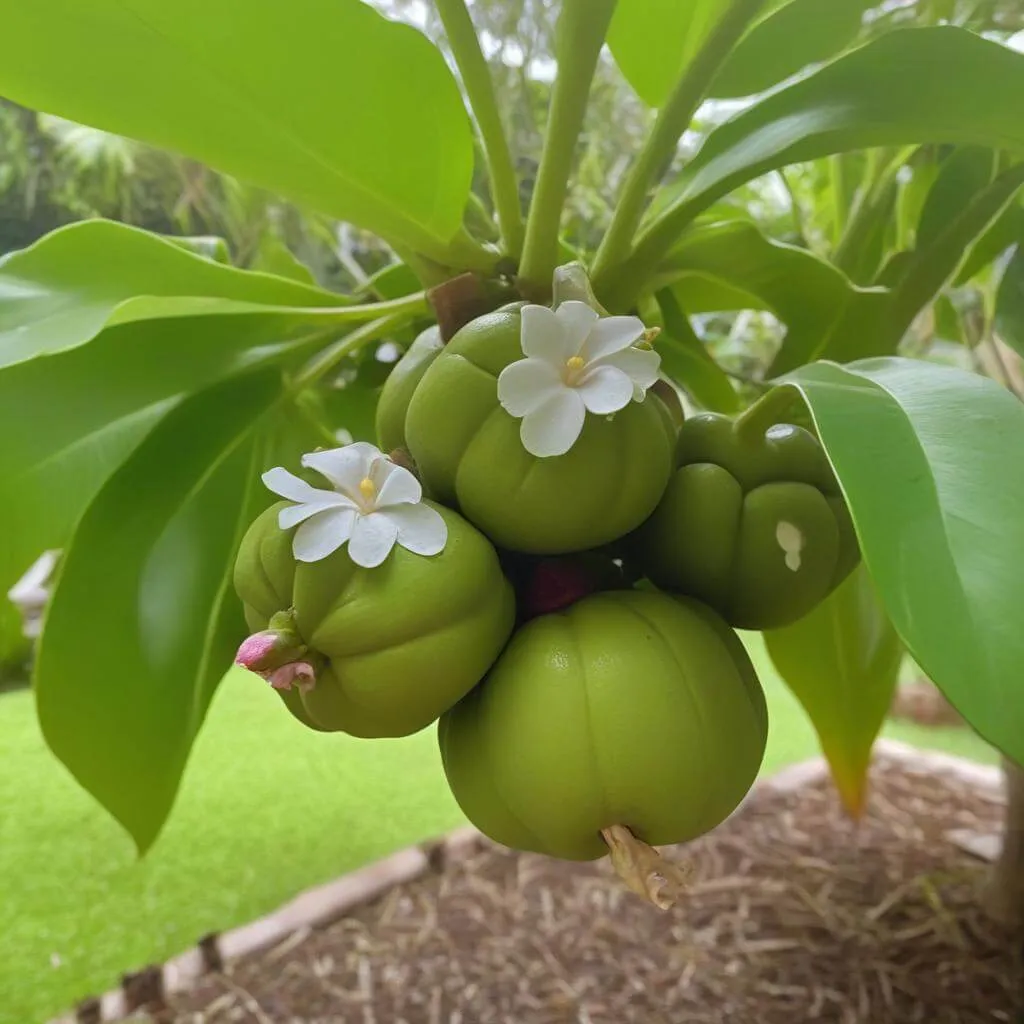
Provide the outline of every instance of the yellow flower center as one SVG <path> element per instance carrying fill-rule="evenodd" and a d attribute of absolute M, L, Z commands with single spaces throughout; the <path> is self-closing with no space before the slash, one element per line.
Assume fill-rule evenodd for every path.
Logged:
<path fill-rule="evenodd" d="M 569 358 L 566 363 L 567 368 L 571 371 L 577 371 L 583 368 L 585 362 L 583 358 L 577 355 Z"/>
<path fill-rule="evenodd" d="M 360 482 L 358 486 L 360 492 L 367 501 L 369 501 L 376 497 L 377 491 L 376 485 L 369 477 L 365 477 Z"/>

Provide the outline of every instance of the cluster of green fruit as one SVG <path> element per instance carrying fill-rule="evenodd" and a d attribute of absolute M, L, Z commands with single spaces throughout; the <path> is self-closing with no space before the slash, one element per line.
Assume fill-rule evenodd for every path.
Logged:
<path fill-rule="evenodd" d="M 375 568 L 360 567 L 343 547 L 316 562 L 296 561 L 278 503 L 257 519 L 242 543 L 234 580 L 251 628 L 274 640 L 257 669 L 303 663 L 307 675 L 286 674 L 279 693 L 292 714 L 311 728 L 369 737 L 410 735 L 436 721 L 445 774 L 468 819 L 500 844 L 582 861 L 608 854 L 608 829 L 621 827 L 646 844 L 687 842 L 724 821 L 751 788 L 763 756 L 768 726 L 764 697 L 750 660 L 732 627 L 758 630 L 786 625 L 807 613 L 851 571 L 859 557 L 852 526 L 827 459 L 812 433 L 788 424 L 750 432 L 742 422 L 707 413 L 684 419 L 656 387 L 611 415 L 588 415 L 577 440 L 564 455 L 537 457 L 520 442 L 520 423 L 499 403 L 497 377 L 523 355 L 521 303 L 475 319 L 443 345 L 435 327 L 421 335 L 396 365 L 381 394 L 377 423 L 379 448 L 416 471 L 427 505 L 443 518 L 448 534 L 442 550 L 427 557 L 398 546 Z"/>

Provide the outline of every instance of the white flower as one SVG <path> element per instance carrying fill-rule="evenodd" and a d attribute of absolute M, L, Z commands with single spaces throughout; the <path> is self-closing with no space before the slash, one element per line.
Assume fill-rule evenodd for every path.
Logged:
<path fill-rule="evenodd" d="M 654 350 L 634 348 L 646 330 L 640 318 L 627 316 L 601 317 L 583 301 L 567 300 L 554 311 L 541 305 L 525 305 L 521 312 L 521 347 L 526 358 L 509 364 L 498 377 L 498 401 L 512 416 L 523 419 L 520 434 L 525 449 L 537 457 L 562 455 L 570 449 L 582 431 L 586 412 L 605 416 L 625 408 L 631 400 L 643 401 L 647 389 L 656 382 L 661 358 Z"/>
<path fill-rule="evenodd" d="M 447 525 L 439 513 L 428 505 L 421 504 L 422 486 L 412 473 L 389 460 L 378 448 L 363 441 L 342 447 L 303 455 L 301 464 L 322 474 L 334 487 L 330 490 L 316 488 L 279 466 L 264 473 L 262 480 L 271 491 L 298 504 L 282 509 L 277 520 L 282 531 L 298 526 L 293 541 L 295 559 L 310 563 L 325 558 L 347 542 L 349 555 L 354 563 L 368 569 L 378 566 L 387 558 L 395 543 L 419 555 L 434 555 L 443 550 L 447 539 Z"/>

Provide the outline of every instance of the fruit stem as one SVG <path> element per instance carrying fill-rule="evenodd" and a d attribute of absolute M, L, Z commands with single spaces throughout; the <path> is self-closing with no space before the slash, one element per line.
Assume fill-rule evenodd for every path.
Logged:
<path fill-rule="evenodd" d="M 625 825 L 615 825 L 601 830 L 601 836 L 609 848 L 609 857 L 614 868 L 628 888 L 658 908 L 664 910 L 670 909 L 685 892 L 693 876 L 692 864 L 672 862 L 666 859 L 655 849 L 637 838 Z"/>
<path fill-rule="evenodd" d="M 760 442 L 769 428 L 777 423 L 782 422 L 782 418 L 799 396 L 799 392 L 789 384 L 774 387 L 759 398 L 734 420 L 734 429 L 738 437 L 743 441 Z"/>
<path fill-rule="evenodd" d="M 518 259 L 522 249 L 524 229 L 516 172 L 498 106 L 494 84 L 465 0 L 436 0 L 436 5 L 477 124 L 489 173 L 492 194 L 498 217 L 504 251 Z"/>
<path fill-rule="evenodd" d="M 558 262 L 560 224 L 570 176 L 583 124 L 593 80 L 608 27 L 616 6 L 616 0 L 563 0 L 557 27 L 556 53 L 558 70 L 552 95 L 541 159 L 527 220 L 525 240 L 518 280 L 521 293 L 532 301 L 546 302 L 550 297 L 553 272 Z"/>

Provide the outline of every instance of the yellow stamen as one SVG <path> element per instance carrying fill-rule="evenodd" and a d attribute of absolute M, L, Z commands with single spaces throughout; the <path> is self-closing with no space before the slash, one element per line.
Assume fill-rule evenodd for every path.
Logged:
<path fill-rule="evenodd" d="M 584 359 L 577 355 L 569 358 L 566 363 L 567 368 L 571 371 L 575 372 L 583 368 L 585 364 Z"/>
<path fill-rule="evenodd" d="M 376 496 L 377 490 L 376 485 L 369 477 L 365 477 L 360 482 L 358 486 L 360 492 L 366 500 L 371 500 Z"/>

